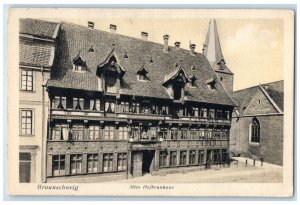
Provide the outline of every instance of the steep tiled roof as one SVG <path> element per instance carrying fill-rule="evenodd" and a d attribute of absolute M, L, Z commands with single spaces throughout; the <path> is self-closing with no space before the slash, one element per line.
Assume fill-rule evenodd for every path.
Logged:
<path fill-rule="evenodd" d="M 252 98 L 260 88 L 258 86 L 248 88 L 244 89 L 233 92 L 232 97 L 234 100 L 238 105 L 237 109 L 240 115 L 244 115 L 243 114 L 246 108 L 249 104 Z M 284 97 L 283 82 L 285 81 L 275 81 L 277 82 L 273 82 L 260 85 L 262 89 L 264 89 L 276 104 L 281 110 L 282 111 L 284 111 Z"/>
<path fill-rule="evenodd" d="M 170 48 L 168 53 L 163 53 L 163 45 L 143 40 L 108 32 L 101 31 L 63 22 L 60 29 L 58 40 L 58 48 L 56 58 L 55 69 L 52 70 L 52 79 L 48 81 L 47 86 L 64 87 L 71 87 L 76 84 L 73 88 L 89 90 L 93 90 L 97 88 L 96 75 L 98 65 L 104 62 L 113 49 L 118 58 L 119 63 L 126 71 L 121 81 L 121 85 L 120 94 L 128 95 L 145 96 L 161 98 L 170 98 L 163 84 L 165 75 L 171 73 L 175 68 L 174 64 L 181 59 L 181 65 L 188 77 L 193 74 L 197 79 L 195 87 L 186 86 L 186 96 L 189 100 L 202 102 L 235 106 L 235 104 L 227 94 L 218 79 L 215 90 L 210 90 L 206 84 L 206 80 L 213 78 L 216 74 L 205 57 L 201 54 L 197 53 L 195 56 L 191 56 L 189 50 Z M 86 74 L 72 74 L 72 60 L 79 52 L 86 62 L 88 70 Z M 147 68 L 149 81 L 138 81 L 136 77 L 136 73 L 143 65 Z M 92 45 L 94 52 L 88 52 Z M 195 68 L 195 71 L 190 70 L 193 64 Z M 81 75 L 86 75 L 83 80 Z M 124 57 L 126 52 L 127 58 Z M 77 84 L 76 82 L 82 82 Z"/>
<path fill-rule="evenodd" d="M 32 66 L 43 67 L 51 67 L 53 63 L 55 49 L 54 44 L 44 43 L 45 42 L 28 41 L 21 39 L 20 40 L 19 47 L 20 45 L 19 54 L 19 61 L 20 65 Z"/>
<path fill-rule="evenodd" d="M 34 19 L 20 19 L 19 29 L 19 33 L 21 34 L 25 34 L 32 35 L 38 37 L 54 39 L 58 36 L 57 35 L 59 28 L 60 23 L 51 22 L 42 20 Z"/>

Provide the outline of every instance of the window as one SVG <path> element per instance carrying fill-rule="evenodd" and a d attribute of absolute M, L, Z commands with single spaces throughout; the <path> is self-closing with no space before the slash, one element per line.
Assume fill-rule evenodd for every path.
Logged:
<path fill-rule="evenodd" d="M 222 117 L 222 110 L 217 110 L 216 113 L 216 118 L 221 119 Z"/>
<path fill-rule="evenodd" d="M 200 117 L 205 118 L 207 118 L 207 109 L 205 108 L 201 108 L 200 113 Z"/>
<path fill-rule="evenodd" d="M 114 139 L 114 135 L 115 127 L 113 126 L 105 126 L 104 133 L 104 139 L 107 140 L 112 140 Z"/>
<path fill-rule="evenodd" d="M 128 127 L 124 126 L 120 126 L 119 129 L 119 140 L 127 140 L 128 138 Z"/>
<path fill-rule="evenodd" d="M 129 107 L 129 102 L 121 102 L 120 111 L 121 112 L 125 113 L 129 113 L 130 108 Z"/>
<path fill-rule="evenodd" d="M 167 165 L 167 157 L 168 153 L 165 151 L 160 151 L 159 156 L 159 166 L 162 167 L 166 167 Z"/>
<path fill-rule="evenodd" d="M 170 151 L 170 166 L 177 166 L 177 151 Z"/>
<path fill-rule="evenodd" d="M 193 128 L 195 129 L 190 129 L 190 139 L 197 139 L 198 138 L 197 131 L 198 133 L 197 129 Z"/>
<path fill-rule="evenodd" d="M 209 109 L 209 118 L 215 118 L 215 110 L 213 109 Z"/>
<path fill-rule="evenodd" d="M 107 74 L 105 77 L 105 80 L 106 92 L 115 93 L 116 93 L 117 89 L 117 76 L 112 74 L 110 75 Z"/>
<path fill-rule="evenodd" d="M 84 126 L 80 125 L 73 125 L 72 130 L 72 140 L 83 140 L 84 132 Z"/>
<path fill-rule="evenodd" d="M 21 134 L 24 135 L 32 135 L 33 133 L 33 111 L 31 110 L 21 110 Z"/>
<path fill-rule="evenodd" d="M 228 110 L 224 112 L 224 119 L 230 119 L 230 114 Z"/>
<path fill-rule="evenodd" d="M 189 157 L 189 164 L 192 165 L 196 164 L 196 151 L 194 150 L 190 150 Z"/>
<path fill-rule="evenodd" d="M 180 83 L 176 83 L 173 85 L 174 99 L 175 100 L 180 100 L 181 99 L 181 95 L 182 89 L 183 89 L 181 84 Z"/>
<path fill-rule="evenodd" d="M 98 131 L 100 131 L 100 127 L 96 125 L 90 125 L 89 128 L 89 140 L 99 140 L 99 136 L 100 132 Z"/>
<path fill-rule="evenodd" d="M 31 181 L 31 154 L 29 153 L 19 153 L 19 182 L 22 183 L 30 183 Z"/>
<path fill-rule="evenodd" d="M 181 139 L 187 139 L 187 130 L 188 129 L 185 128 L 181 129 Z"/>
<path fill-rule="evenodd" d="M 31 70 L 21 70 L 21 90 L 26 91 L 33 91 L 33 71 Z"/>
<path fill-rule="evenodd" d="M 80 110 L 82 110 L 84 107 L 84 99 L 82 98 L 73 98 L 73 109 Z"/>
<path fill-rule="evenodd" d="M 167 139 L 168 137 L 168 129 L 166 127 L 162 127 L 158 130 L 160 130 L 159 133 L 159 137 L 163 139 Z"/>
<path fill-rule="evenodd" d="M 137 140 L 138 139 L 140 139 L 140 130 L 138 126 L 134 126 L 136 127 L 132 127 L 131 130 L 132 137 Z"/>
<path fill-rule="evenodd" d="M 258 118 L 253 118 L 251 123 L 250 125 L 250 129 L 249 131 L 250 135 L 250 139 L 251 141 L 249 142 L 260 143 L 260 125 L 258 120 L 256 119 Z"/>
<path fill-rule="evenodd" d="M 193 116 L 198 117 L 199 115 L 199 109 L 196 107 L 191 108 L 193 109 Z"/>
<path fill-rule="evenodd" d="M 139 103 L 135 103 L 135 102 L 131 104 L 130 112 L 131 111 L 133 113 L 139 113 L 139 109 L 140 107 Z"/>
<path fill-rule="evenodd" d="M 90 99 L 90 110 L 100 111 L 100 100 L 98 99 Z"/>
<path fill-rule="evenodd" d="M 126 153 L 118 153 L 117 160 L 117 170 L 120 171 L 124 171 L 126 170 L 126 166 L 127 162 L 126 163 L 127 155 Z"/>
<path fill-rule="evenodd" d="M 213 150 L 213 163 L 218 164 L 216 163 L 220 163 L 220 154 L 219 150 Z"/>
<path fill-rule="evenodd" d="M 106 172 L 112 172 L 113 170 L 113 153 L 106 153 L 104 154 L 103 155 L 103 171 Z"/>
<path fill-rule="evenodd" d="M 66 97 L 59 96 L 55 96 L 52 102 L 52 108 L 55 109 L 66 109 Z"/>
<path fill-rule="evenodd" d="M 87 165 L 88 173 L 97 173 L 98 171 L 98 154 L 88 154 L 87 157 Z"/>
<path fill-rule="evenodd" d="M 71 155 L 71 174 L 78 174 L 82 173 L 82 155 L 80 154 L 74 154 L 76 155 Z"/>
<path fill-rule="evenodd" d="M 171 140 L 176 140 L 177 138 L 178 132 L 177 128 L 172 128 L 171 131 Z"/>
<path fill-rule="evenodd" d="M 58 176 L 65 175 L 65 155 L 53 155 L 52 160 L 52 172 L 54 176 Z"/>
<path fill-rule="evenodd" d="M 213 133 L 212 129 L 207 129 L 206 132 L 206 137 L 209 139 L 213 138 L 212 137 L 212 131 Z"/>
<path fill-rule="evenodd" d="M 187 153 L 186 151 L 180 151 L 180 164 L 181 166 L 186 165 L 186 161 Z"/>
<path fill-rule="evenodd" d="M 161 109 L 159 110 L 159 114 L 166 115 L 170 114 L 169 113 L 169 107 L 167 106 L 161 106 Z"/>
<path fill-rule="evenodd" d="M 227 162 L 228 158 L 228 154 L 226 149 L 222 149 L 222 162 L 225 163 Z"/>
<path fill-rule="evenodd" d="M 55 125 L 55 126 L 51 128 L 52 133 L 51 137 L 52 136 L 51 140 L 68 140 L 69 138 L 69 132 L 68 125 L 58 124 Z"/>
<path fill-rule="evenodd" d="M 105 111 L 109 113 L 114 113 L 115 111 L 115 103 L 111 101 L 106 101 L 105 104 Z"/>
<path fill-rule="evenodd" d="M 199 150 L 198 155 L 198 164 L 200 165 L 205 164 L 205 159 L 204 150 Z"/>
<path fill-rule="evenodd" d="M 201 138 L 205 138 L 205 130 L 203 129 L 199 129 L 199 137 Z"/>

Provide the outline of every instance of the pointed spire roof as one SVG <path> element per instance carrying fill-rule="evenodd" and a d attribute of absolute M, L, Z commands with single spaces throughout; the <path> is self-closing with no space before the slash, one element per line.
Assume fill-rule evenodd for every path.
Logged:
<path fill-rule="evenodd" d="M 206 36 L 206 40 L 204 46 L 204 54 L 213 68 L 215 69 L 213 70 L 219 71 L 217 70 L 224 72 L 233 74 L 232 73 L 227 67 L 223 56 L 220 42 L 217 28 L 216 21 L 217 20 L 213 19 L 211 21 L 210 19 L 208 31 Z"/>

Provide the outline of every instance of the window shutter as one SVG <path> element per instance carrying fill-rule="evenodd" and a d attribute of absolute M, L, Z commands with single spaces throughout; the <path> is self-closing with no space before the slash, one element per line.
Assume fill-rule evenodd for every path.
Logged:
<path fill-rule="evenodd" d="M 84 98 L 80 98 L 79 101 L 80 108 L 83 110 L 84 108 Z"/>
<path fill-rule="evenodd" d="M 60 97 L 59 96 L 55 96 L 54 101 L 54 107 L 52 108 L 57 109 L 60 101 Z"/>
<path fill-rule="evenodd" d="M 94 99 L 90 99 L 90 110 L 93 110 L 95 102 L 95 100 Z"/>
<path fill-rule="evenodd" d="M 78 98 L 73 98 L 73 109 L 76 109 L 76 107 L 78 103 Z"/>
<path fill-rule="evenodd" d="M 100 99 L 96 99 L 96 110 L 99 111 L 100 111 Z"/>
<path fill-rule="evenodd" d="M 61 102 L 64 110 L 65 108 L 66 110 L 66 97 L 61 97 Z"/>

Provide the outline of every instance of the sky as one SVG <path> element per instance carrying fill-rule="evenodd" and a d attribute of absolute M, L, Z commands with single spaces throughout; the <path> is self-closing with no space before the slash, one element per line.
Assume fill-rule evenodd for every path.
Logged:
<path fill-rule="evenodd" d="M 283 20 L 278 18 L 266 19 L 253 18 L 249 19 L 225 18 L 214 18 L 216 19 L 219 36 L 223 53 L 227 66 L 234 74 L 234 82 L 233 89 L 237 90 L 253 86 L 260 84 L 284 79 L 283 78 Z M 180 41 L 182 48 L 188 49 L 190 42 L 196 44 L 196 52 L 202 52 L 203 43 L 205 42 L 206 35 L 210 18 L 128 18 L 81 18 L 63 18 L 59 20 L 87 26 L 87 21 L 93 21 L 95 24 L 95 29 L 109 31 L 109 25 L 113 24 L 117 25 L 117 33 L 133 37 L 140 38 L 141 31 L 149 32 L 148 40 L 159 43 L 163 43 L 163 35 L 166 34 L 170 35 L 169 44 L 173 46 L 175 41 Z"/>

